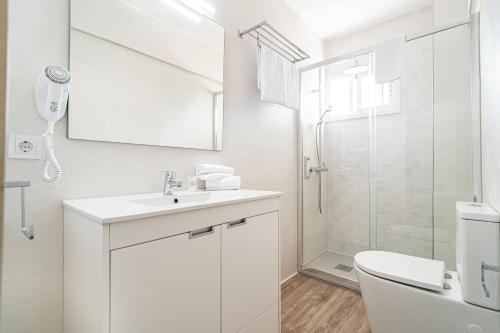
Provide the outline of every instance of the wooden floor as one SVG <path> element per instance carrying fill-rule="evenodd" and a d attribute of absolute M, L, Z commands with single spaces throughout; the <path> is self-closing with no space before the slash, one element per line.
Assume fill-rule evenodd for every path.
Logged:
<path fill-rule="evenodd" d="M 282 286 L 282 333 L 370 333 L 370 331 L 361 295 L 355 292 L 324 283 L 314 279 L 301 275 L 297 275 L 286 281 Z"/>

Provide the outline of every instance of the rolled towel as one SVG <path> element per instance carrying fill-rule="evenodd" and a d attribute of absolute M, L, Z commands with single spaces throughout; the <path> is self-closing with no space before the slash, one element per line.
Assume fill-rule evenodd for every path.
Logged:
<path fill-rule="evenodd" d="M 196 175 L 200 175 L 216 173 L 221 173 L 233 175 L 234 173 L 234 168 L 226 166 L 221 165 L 207 164 L 197 164 L 196 169 Z"/>
<path fill-rule="evenodd" d="M 239 176 L 229 175 L 221 176 L 224 174 L 211 174 L 207 176 L 209 177 L 205 177 L 205 184 L 206 190 L 236 190 L 240 189 L 241 183 L 241 179 Z"/>

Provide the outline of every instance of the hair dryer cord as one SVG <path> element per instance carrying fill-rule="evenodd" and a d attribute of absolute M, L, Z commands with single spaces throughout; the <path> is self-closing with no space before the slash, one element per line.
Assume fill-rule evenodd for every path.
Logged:
<path fill-rule="evenodd" d="M 50 130 L 50 125 L 49 127 L 49 131 L 42 135 L 42 153 L 41 174 L 42 180 L 47 183 L 51 183 L 55 182 L 61 178 L 62 174 L 62 170 L 56 158 L 54 151 L 52 132 Z M 49 174 L 49 169 L 53 170 L 52 171 L 52 175 Z"/>

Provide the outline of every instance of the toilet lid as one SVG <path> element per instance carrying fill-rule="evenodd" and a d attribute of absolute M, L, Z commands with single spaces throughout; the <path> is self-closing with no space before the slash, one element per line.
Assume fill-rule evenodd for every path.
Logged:
<path fill-rule="evenodd" d="M 386 279 L 422 288 L 438 291 L 443 291 L 444 277 L 446 268 L 444 262 L 390 252 L 380 251 L 365 251 L 355 255 L 354 260 L 357 267 L 370 274 Z"/>

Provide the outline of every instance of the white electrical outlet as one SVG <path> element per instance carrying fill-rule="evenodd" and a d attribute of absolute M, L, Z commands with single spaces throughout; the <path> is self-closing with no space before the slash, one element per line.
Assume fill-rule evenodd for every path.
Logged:
<path fill-rule="evenodd" d="M 10 133 L 9 136 L 8 154 L 8 158 L 21 159 L 41 159 L 41 136 L 34 136 L 18 134 Z"/>

